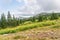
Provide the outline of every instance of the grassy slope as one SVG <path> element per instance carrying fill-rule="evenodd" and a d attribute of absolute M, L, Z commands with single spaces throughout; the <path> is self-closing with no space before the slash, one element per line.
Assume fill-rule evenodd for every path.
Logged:
<path fill-rule="evenodd" d="M 52 21 L 39 22 L 28 24 L 23 25 L 15 27 L 16 28 L 10 28 L 2 29 L 0 30 L 0 34 L 4 34 L 13 33 L 26 30 L 34 28 L 47 26 L 53 25 L 57 24 L 56 20 Z"/>
<path fill-rule="evenodd" d="M 60 40 L 60 32 L 59 34 L 60 30 L 60 21 L 58 19 L 57 21 L 55 20 L 53 21 L 51 21 L 41 22 L 29 24 L 24 25 L 13 28 L 9 28 L 3 29 L 0 30 L 0 34 L 4 34 L 4 35 L 0 35 L 0 40 Z M 12 33 L 14 34 L 5 34 L 6 33 Z M 15 31 L 17 33 L 14 33 Z M 28 29 L 29 29 L 29 30 L 28 31 Z M 24 30 L 24 31 L 23 32 L 23 30 Z"/>

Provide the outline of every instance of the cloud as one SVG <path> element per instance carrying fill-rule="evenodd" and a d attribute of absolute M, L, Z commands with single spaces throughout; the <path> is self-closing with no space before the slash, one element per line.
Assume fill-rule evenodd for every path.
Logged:
<path fill-rule="evenodd" d="M 58 9 L 60 12 L 60 0 L 54 0 L 54 3 L 57 11 Z"/>
<path fill-rule="evenodd" d="M 24 5 L 20 6 L 18 6 L 15 8 L 11 10 L 11 13 L 16 15 L 17 17 L 17 15 L 24 16 L 31 16 L 35 15 L 40 12 L 45 11 L 60 11 L 60 0 L 14 0 L 17 1 L 19 3 L 24 3 Z M 13 1 L 11 0 L 3 0 L 5 3 L 11 3 Z M 7 2 L 5 2 L 5 1 L 6 1 Z"/>
<path fill-rule="evenodd" d="M 27 16 L 28 15 L 33 16 L 31 15 L 35 15 L 35 13 L 42 11 L 42 9 L 41 4 L 40 6 L 37 2 L 37 0 L 24 0 L 24 4 L 25 3 L 23 6 L 19 6 L 16 10 L 17 10 L 17 12 L 22 12 L 22 14 L 20 13 L 22 15 Z M 20 1 L 21 1 L 22 0 L 20 0 Z M 19 1 L 18 0 L 18 2 L 19 2 Z"/>

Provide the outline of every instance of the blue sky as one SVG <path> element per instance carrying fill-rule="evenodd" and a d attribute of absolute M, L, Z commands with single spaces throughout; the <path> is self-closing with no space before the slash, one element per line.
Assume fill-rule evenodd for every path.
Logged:
<path fill-rule="evenodd" d="M 4 12 L 6 15 L 8 11 L 10 11 L 12 16 L 14 14 L 16 16 L 20 16 L 27 17 L 28 15 L 28 17 L 31 16 L 35 15 L 35 14 L 45 11 L 46 12 L 57 11 L 55 12 L 59 11 L 60 13 L 60 0 L 0 0 L 0 14 Z"/>
<path fill-rule="evenodd" d="M 24 5 L 24 2 L 22 0 L 19 4 L 19 2 L 15 0 L 10 1 L 12 2 L 5 0 L 7 2 L 4 2 L 4 0 L 1 0 L 0 3 L 1 10 L 6 10 L 4 11 L 8 10 L 6 11 L 10 10 L 8 11 L 12 10 L 18 6 L 20 6 Z"/>

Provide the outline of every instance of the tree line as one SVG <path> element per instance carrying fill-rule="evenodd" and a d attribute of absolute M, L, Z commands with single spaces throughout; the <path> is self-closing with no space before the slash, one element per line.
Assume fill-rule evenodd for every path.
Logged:
<path fill-rule="evenodd" d="M 28 20 L 34 22 L 36 22 L 37 19 L 37 22 L 47 21 L 48 20 L 56 20 L 60 17 L 60 13 L 56 13 L 52 12 L 53 13 L 41 13 L 35 16 L 29 18 Z"/>
<path fill-rule="evenodd" d="M 7 19 L 4 13 L 1 14 L 0 23 L 0 28 L 4 28 L 11 27 L 15 27 L 21 24 L 25 24 L 23 23 L 29 21 L 33 22 L 37 22 L 35 21 L 40 22 L 41 22 L 45 20 L 55 20 L 59 18 L 60 17 L 60 13 L 48 13 L 44 14 L 46 13 L 42 14 L 44 13 L 39 14 L 36 16 L 31 17 L 22 19 L 18 18 L 16 18 L 13 14 L 13 18 L 11 15 L 9 11 L 8 10 Z"/>
<path fill-rule="evenodd" d="M 11 15 L 9 11 L 8 12 L 7 19 L 4 13 L 1 14 L 0 23 L 0 28 L 12 27 L 18 26 L 19 24 L 23 22 L 23 20 L 18 18 L 16 18 L 13 14 L 13 18 Z"/>

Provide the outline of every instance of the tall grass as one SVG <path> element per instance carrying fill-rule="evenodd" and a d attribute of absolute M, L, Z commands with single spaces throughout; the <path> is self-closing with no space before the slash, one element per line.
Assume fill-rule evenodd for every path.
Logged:
<path fill-rule="evenodd" d="M 38 27 L 43 27 L 53 25 L 57 24 L 56 23 L 56 21 L 47 21 L 45 22 L 40 22 L 29 24 L 24 25 L 15 27 L 16 28 L 10 28 L 2 29 L 0 30 L 0 34 L 4 34 L 13 33 L 26 30 L 29 29 L 30 29 Z"/>

